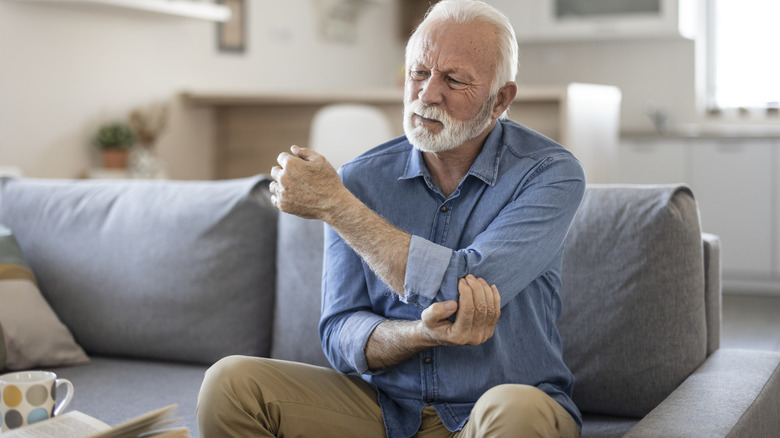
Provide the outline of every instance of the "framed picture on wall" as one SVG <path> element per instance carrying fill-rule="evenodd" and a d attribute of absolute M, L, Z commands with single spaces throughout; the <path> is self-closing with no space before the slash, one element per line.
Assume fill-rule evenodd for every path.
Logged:
<path fill-rule="evenodd" d="M 244 0 L 217 0 L 217 3 L 228 7 L 231 11 L 231 17 L 228 21 L 217 23 L 217 44 L 220 52 L 244 53 L 246 51 L 247 31 L 246 19 L 247 11 L 247 2 Z"/>

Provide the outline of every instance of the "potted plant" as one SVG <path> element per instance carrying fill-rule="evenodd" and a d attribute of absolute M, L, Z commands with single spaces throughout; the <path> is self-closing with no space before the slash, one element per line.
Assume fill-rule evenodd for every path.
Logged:
<path fill-rule="evenodd" d="M 135 143 L 135 137 L 131 128 L 125 123 L 117 122 L 102 126 L 99 130 L 94 140 L 95 144 L 101 151 L 104 168 L 113 169 L 123 169 L 127 168 L 128 160 L 128 151 Z"/>

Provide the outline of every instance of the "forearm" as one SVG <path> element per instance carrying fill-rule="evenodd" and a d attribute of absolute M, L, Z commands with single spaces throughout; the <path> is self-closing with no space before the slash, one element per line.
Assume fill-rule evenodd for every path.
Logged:
<path fill-rule="evenodd" d="M 425 349 L 437 346 L 458 345 L 480 345 L 492 337 L 500 316 L 500 296 L 496 286 L 489 286 L 485 280 L 469 276 L 458 281 L 458 289 L 460 302 L 452 301 L 432 304 L 422 312 L 420 320 L 414 321 L 387 320 L 378 324 L 369 337 L 365 349 L 366 363 L 369 369 L 374 371 L 392 367 Z M 456 313 L 455 322 L 451 322 L 449 318 Z"/>
<path fill-rule="evenodd" d="M 292 154 L 282 153 L 277 160 L 280 165 L 272 168 L 271 173 L 274 179 L 270 186 L 273 202 L 282 211 L 302 217 L 320 219 L 329 224 L 342 238 L 386 284 L 400 295 L 404 296 L 404 283 L 411 236 L 395 227 L 370 209 L 359 200 L 344 186 L 335 170 L 322 156 L 310 150 L 293 146 L 291 150 Z"/>
<path fill-rule="evenodd" d="M 395 227 L 365 205 L 345 189 L 337 208 L 323 218 L 381 279 L 393 290 L 400 295 L 404 296 L 404 285 L 411 235 Z"/>
<path fill-rule="evenodd" d="M 370 370 L 375 371 L 390 368 L 400 363 L 425 349 L 440 345 L 426 334 L 420 321 L 409 321 L 389 320 L 379 324 L 370 336 L 365 348 L 365 353 L 368 366 Z"/>

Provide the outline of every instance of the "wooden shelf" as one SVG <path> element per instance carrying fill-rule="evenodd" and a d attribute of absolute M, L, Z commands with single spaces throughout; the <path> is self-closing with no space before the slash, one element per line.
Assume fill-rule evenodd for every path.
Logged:
<path fill-rule="evenodd" d="M 311 123 L 319 108 L 336 103 L 356 103 L 372 105 L 385 113 L 394 135 L 403 135 L 403 89 L 397 89 L 332 92 L 308 92 L 212 91 L 185 91 L 181 96 L 188 106 L 213 109 L 216 129 L 216 153 L 215 173 L 218 178 L 236 178 L 269 171 L 276 163 L 276 157 L 292 144 L 308 147 Z M 559 142 L 571 150 L 582 162 L 590 183 L 611 183 L 617 146 L 619 125 L 620 91 L 615 87 L 599 85 L 572 83 L 564 86 L 525 88 L 519 89 L 509 113 L 509 117 Z"/>
<path fill-rule="evenodd" d="M 90 6 L 119 8 L 161 14 L 218 22 L 224 22 L 229 20 L 231 16 L 231 10 L 226 6 L 210 3 L 182 0 L 9 0 L 21 3 L 32 3 L 53 4 L 67 6 Z"/>
<path fill-rule="evenodd" d="M 294 91 L 284 92 L 219 91 L 212 92 L 206 91 L 186 91 L 181 94 L 188 105 L 209 107 L 232 106 L 281 105 L 298 105 L 327 104 L 343 102 L 377 104 L 375 103 L 402 104 L 403 100 L 403 89 L 368 90 L 335 92 L 298 92 Z"/>

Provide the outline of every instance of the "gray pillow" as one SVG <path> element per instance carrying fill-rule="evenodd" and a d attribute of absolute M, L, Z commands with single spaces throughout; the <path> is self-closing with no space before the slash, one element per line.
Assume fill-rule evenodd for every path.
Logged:
<path fill-rule="evenodd" d="M 564 344 L 564 359 L 575 375 L 574 401 L 583 412 L 643 417 L 666 397 L 705 359 L 707 346 L 704 298 L 704 273 L 701 235 L 697 207 L 690 189 L 683 186 L 589 186 L 565 244 L 562 270 L 564 310 L 558 324 Z"/>
<path fill-rule="evenodd" d="M 223 181 L 51 180 L 0 178 L 0 220 L 12 228 L 48 302 L 88 353 L 207 363 L 211 363 L 228 354 L 268 355 L 270 351 L 275 275 L 276 211 L 268 200 L 265 178 L 261 177 Z"/>
<path fill-rule="evenodd" d="M 324 223 L 318 220 L 308 220 L 287 214 L 281 213 L 279 219 L 277 285 L 278 294 L 276 304 L 272 353 L 273 358 L 303 362 L 323 366 L 330 366 L 322 350 L 318 332 L 318 325 L 321 309 L 321 291 L 324 231 Z"/>

